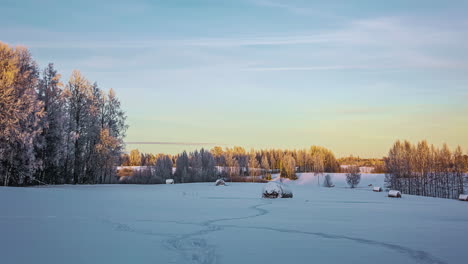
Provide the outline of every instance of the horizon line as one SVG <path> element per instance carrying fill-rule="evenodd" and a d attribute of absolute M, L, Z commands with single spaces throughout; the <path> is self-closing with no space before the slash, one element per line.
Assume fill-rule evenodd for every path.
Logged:
<path fill-rule="evenodd" d="M 226 145 L 224 144 L 215 143 L 203 142 L 173 142 L 153 141 L 131 141 L 129 142 L 125 142 L 125 144 L 137 145 L 188 145 L 186 146 L 195 145 Z"/>

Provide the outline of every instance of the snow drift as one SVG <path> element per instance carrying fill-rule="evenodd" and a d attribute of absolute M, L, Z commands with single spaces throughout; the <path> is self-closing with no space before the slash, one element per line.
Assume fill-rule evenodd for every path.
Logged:
<path fill-rule="evenodd" d="M 292 198 L 293 196 L 292 192 L 287 185 L 284 184 L 279 182 L 269 182 L 264 186 L 262 194 L 263 199 L 264 198 Z"/>

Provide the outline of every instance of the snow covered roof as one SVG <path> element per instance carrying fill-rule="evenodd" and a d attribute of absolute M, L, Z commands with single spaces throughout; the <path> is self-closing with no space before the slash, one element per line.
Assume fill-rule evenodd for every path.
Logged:
<path fill-rule="evenodd" d="M 382 188 L 377 186 L 373 188 L 373 191 L 376 192 L 381 192 L 382 190 Z"/>
<path fill-rule="evenodd" d="M 459 200 L 464 201 L 468 201 L 468 194 L 460 194 L 459 196 Z"/>
<path fill-rule="evenodd" d="M 400 198 L 401 196 L 401 192 L 396 190 L 390 190 L 388 194 L 389 197 L 396 197 Z"/>

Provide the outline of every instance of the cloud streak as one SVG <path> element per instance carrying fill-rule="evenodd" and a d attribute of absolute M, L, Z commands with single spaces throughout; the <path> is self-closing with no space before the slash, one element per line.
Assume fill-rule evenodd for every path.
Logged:
<path fill-rule="evenodd" d="M 121 49 L 121 54 L 129 53 L 135 65 L 142 65 L 152 61 L 161 61 L 160 69 L 198 71 L 202 68 L 219 69 L 226 71 L 259 72 L 364 70 L 381 69 L 387 70 L 416 69 L 468 69 L 468 64 L 463 56 L 457 56 L 457 53 L 462 53 L 468 42 L 467 30 L 463 27 L 445 23 L 433 22 L 430 18 L 378 17 L 371 19 L 362 19 L 349 21 L 334 29 L 322 30 L 299 34 L 267 35 L 205 38 L 201 37 L 189 39 L 157 39 L 135 40 L 126 39 L 115 41 L 111 39 L 99 40 L 100 37 L 90 38 L 94 40 L 75 41 L 73 35 L 56 37 L 61 34 L 41 32 L 41 35 L 55 36 L 49 41 L 23 41 L 22 43 L 32 48 L 75 49 L 93 49 L 97 52 L 110 49 Z M 94 57 L 82 59 L 82 66 L 101 69 L 110 69 L 120 61 L 128 61 L 126 57 L 117 58 L 98 55 Z M 279 51 L 274 53 L 274 57 L 257 57 L 255 53 L 250 54 L 254 48 L 270 47 Z M 145 57 L 136 58 L 134 49 L 144 49 Z M 0 34 L 12 32 L 12 29 L 0 29 Z M 260 1 L 264 4 L 277 6 L 276 2 Z M 458 21 L 457 25 L 465 25 L 467 21 Z M 22 35 L 28 35 L 23 29 Z M 290 53 L 279 53 L 284 50 Z M 156 70 L 158 65 L 154 64 Z"/>

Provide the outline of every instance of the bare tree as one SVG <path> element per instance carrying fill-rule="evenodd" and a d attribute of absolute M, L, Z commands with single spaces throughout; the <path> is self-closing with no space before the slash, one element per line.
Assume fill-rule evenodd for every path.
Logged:
<path fill-rule="evenodd" d="M 296 164 L 294 159 L 291 154 L 286 154 L 281 161 L 281 168 L 280 177 L 282 177 L 292 179 L 297 179 L 296 172 Z"/>
<path fill-rule="evenodd" d="M 130 156 L 130 165 L 133 166 L 140 166 L 141 164 L 141 156 L 140 152 L 136 149 L 132 150 L 131 149 Z"/>
<path fill-rule="evenodd" d="M 390 150 L 388 156 L 385 160 L 386 172 L 386 184 L 388 188 L 396 189 L 408 194 L 447 198 L 456 198 L 464 192 L 463 179 L 463 173 L 465 169 L 461 148 L 459 147 L 452 153 L 445 143 L 440 150 L 433 146 L 429 147 L 426 141 L 421 141 L 415 146 L 407 141 L 397 141 Z"/>
<path fill-rule="evenodd" d="M 255 177 L 259 175 L 260 173 L 260 165 L 256 157 L 256 153 L 252 150 L 250 155 L 249 162 L 249 174 L 252 178 L 252 182 L 256 181 L 255 180 Z"/>

